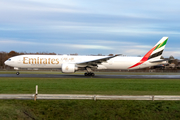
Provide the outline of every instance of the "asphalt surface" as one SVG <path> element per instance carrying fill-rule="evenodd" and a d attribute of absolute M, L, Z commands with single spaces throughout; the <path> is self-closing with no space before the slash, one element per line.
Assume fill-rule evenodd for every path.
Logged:
<path fill-rule="evenodd" d="M 18 75 L 14 74 L 0 74 L 0 77 L 13 77 L 28 78 L 133 78 L 144 79 L 142 78 L 151 79 L 180 79 L 180 75 L 98 75 L 91 77 L 82 75 L 70 74 L 71 75 L 63 74 L 22 74 Z"/>

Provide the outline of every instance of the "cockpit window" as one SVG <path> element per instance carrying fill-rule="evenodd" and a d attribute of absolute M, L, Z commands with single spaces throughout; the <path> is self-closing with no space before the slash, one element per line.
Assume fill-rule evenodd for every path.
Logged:
<path fill-rule="evenodd" d="M 11 61 L 11 59 L 8 59 L 8 61 Z"/>

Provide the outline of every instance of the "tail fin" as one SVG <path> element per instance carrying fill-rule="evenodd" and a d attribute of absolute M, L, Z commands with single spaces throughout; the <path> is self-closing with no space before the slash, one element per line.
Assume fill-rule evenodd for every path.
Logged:
<path fill-rule="evenodd" d="M 162 55 L 164 49 L 166 45 L 168 38 L 169 37 L 163 37 L 149 52 L 136 64 L 128 68 L 133 68 L 140 65 L 149 60 L 153 60 L 151 61 L 155 60 L 159 60 Z"/>
<path fill-rule="evenodd" d="M 160 57 L 161 57 L 166 45 L 168 38 L 169 37 L 163 37 L 154 47 L 154 49 L 152 49 L 152 52 L 148 58 L 148 60 L 153 59 L 160 59 Z"/>

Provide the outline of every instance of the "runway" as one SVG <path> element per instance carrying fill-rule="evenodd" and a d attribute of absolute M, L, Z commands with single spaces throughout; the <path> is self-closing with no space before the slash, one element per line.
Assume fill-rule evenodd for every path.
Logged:
<path fill-rule="evenodd" d="M 180 75 L 97 75 L 92 77 L 88 77 L 83 75 L 69 74 L 70 75 L 64 74 L 22 74 L 18 75 L 14 74 L 0 74 L 0 77 L 15 77 L 19 78 L 17 77 L 22 78 L 122 78 L 137 79 L 135 78 L 140 79 L 180 79 Z"/>

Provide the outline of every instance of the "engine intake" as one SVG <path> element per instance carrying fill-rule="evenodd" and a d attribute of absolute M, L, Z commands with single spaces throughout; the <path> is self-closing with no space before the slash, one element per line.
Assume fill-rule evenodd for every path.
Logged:
<path fill-rule="evenodd" d="M 72 73 L 77 72 L 75 71 L 79 69 L 74 65 L 76 64 L 62 64 L 62 72 L 65 73 Z"/>

